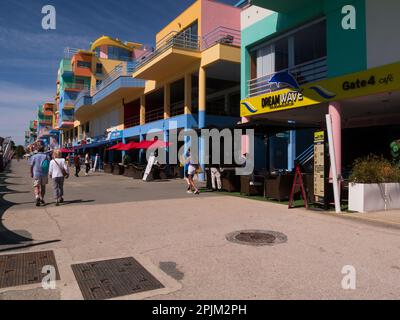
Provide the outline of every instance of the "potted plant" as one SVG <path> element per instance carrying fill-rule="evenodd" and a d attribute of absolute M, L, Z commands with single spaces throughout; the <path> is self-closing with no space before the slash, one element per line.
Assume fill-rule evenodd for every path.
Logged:
<path fill-rule="evenodd" d="M 400 208 L 400 168 L 382 157 L 371 155 L 369 157 L 357 159 L 354 164 L 352 172 L 349 179 L 349 211 L 364 212 L 388 210 Z"/>

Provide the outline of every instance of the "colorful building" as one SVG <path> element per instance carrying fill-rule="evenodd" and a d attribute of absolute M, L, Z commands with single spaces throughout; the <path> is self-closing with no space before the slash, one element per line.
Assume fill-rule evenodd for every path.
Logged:
<path fill-rule="evenodd" d="M 396 14 L 400 9 L 399 1 L 356 0 L 340 1 L 316 0 L 288 1 L 276 0 L 255 0 L 243 10 L 241 20 L 242 35 L 241 72 L 241 113 L 243 125 L 258 128 L 259 141 L 256 145 L 256 157 L 258 169 L 266 167 L 268 171 L 293 169 L 295 160 L 312 151 L 314 131 L 326 129 L 326 114 L 330 114 L 332 119 L 337 167 L 340 174 L 346 176 L 354 160 L 363 155 L 374 153 L 390 156 L 389 142 L 399 138 L 400 68 L 397 37 L 398 21 Z"/>
<path fill-rule="evenodd" d="M 95 143 L 106 142 L 107 130 L 114 128 L 123 130 L 123 114 L 121 108 L 121 102 L 127 89 L 136 87 L 136 82 L 143 89 L 143 81 L 130 81 L 133 62 L 146 52 L 147 47 L 133 42 L 125 42 L 105 36 L 103 36 L 92 43 L 89 50 L 66 49 L 66 57 L 70 57 L 70 60 L 63 60 L 60 67 L 59 80 L 60 127 L 63 131 L 62 141 L 65 146 L 79 148 L 88 148 Z M 66 86 L 62 82 L 68 79 L 70 85 Z"/>
<path fill-rule="evenodd" d="M 112 74 L 90 93 L 80 95 L 76 101 L 75 118 L 81 125 L 87 123 L 86 131 L 91 140 L 84 148 L 97 148 L 108 141 L 97 141 L 96 136 L 109 132 L 108 137 L 120 139 L 126 142 L 144 140 L 149 132 L 159 131 L 161 138 L 167 140 L 171 130 L 178 132 L 185 129 L 199 129 L 207 127 L 233 127 L 240 119 L 239 109 L 240 101 L 240 14 L 241 9 L 214 1 L 206 0 L 198 0 L 159 32 L 155 38 L 155 49 L 140 51 L 141 47 L 137 48 L 139 55 L 130 63 L 122 64 L 113 70 Z M 96 50 L 103 45 L 101 39 L 93 44 L 92 50 Z"/>

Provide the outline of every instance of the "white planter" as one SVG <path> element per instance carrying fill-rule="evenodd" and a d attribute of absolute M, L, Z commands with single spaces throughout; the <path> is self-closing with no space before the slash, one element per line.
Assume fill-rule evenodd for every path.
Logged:
<path fill-rule="evenodd" d="M 400 183 L 367 184 L 353 184 L 349 183 L 349 211 L 363 212 L 379 211 L 395 209 L 400 209 Z"/>

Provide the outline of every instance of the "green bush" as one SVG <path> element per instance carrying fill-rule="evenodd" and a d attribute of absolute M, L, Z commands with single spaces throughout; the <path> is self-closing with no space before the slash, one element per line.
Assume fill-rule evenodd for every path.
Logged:
<path fill-rule="evenodd" d="M 378 183 L 400 183 L 400 169 L 385 158 L 374 155 L 369 155 L 368 157 L 364 158 L 357 159 L 354 163 L 352 171 L 349 180 L 352 183 L 361 183 L 365 184 Z"/>

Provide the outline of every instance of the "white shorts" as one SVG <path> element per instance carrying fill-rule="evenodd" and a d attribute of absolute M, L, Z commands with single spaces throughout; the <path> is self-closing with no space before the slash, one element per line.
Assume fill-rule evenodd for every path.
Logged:
<path fill-rule="evenodd" d="M 45 177 L 34 178 L 33 185 L 35 187 L 46 186 L 44 185 L 48 184 L 48 178 L 47 176 L 43 176 Z"/>
<path fill-rule="evenodd" d="M 195 175 L 197 168 L 195 166 L 191 165 L 189 165 L 188 171 L 188 175 Z"/>

